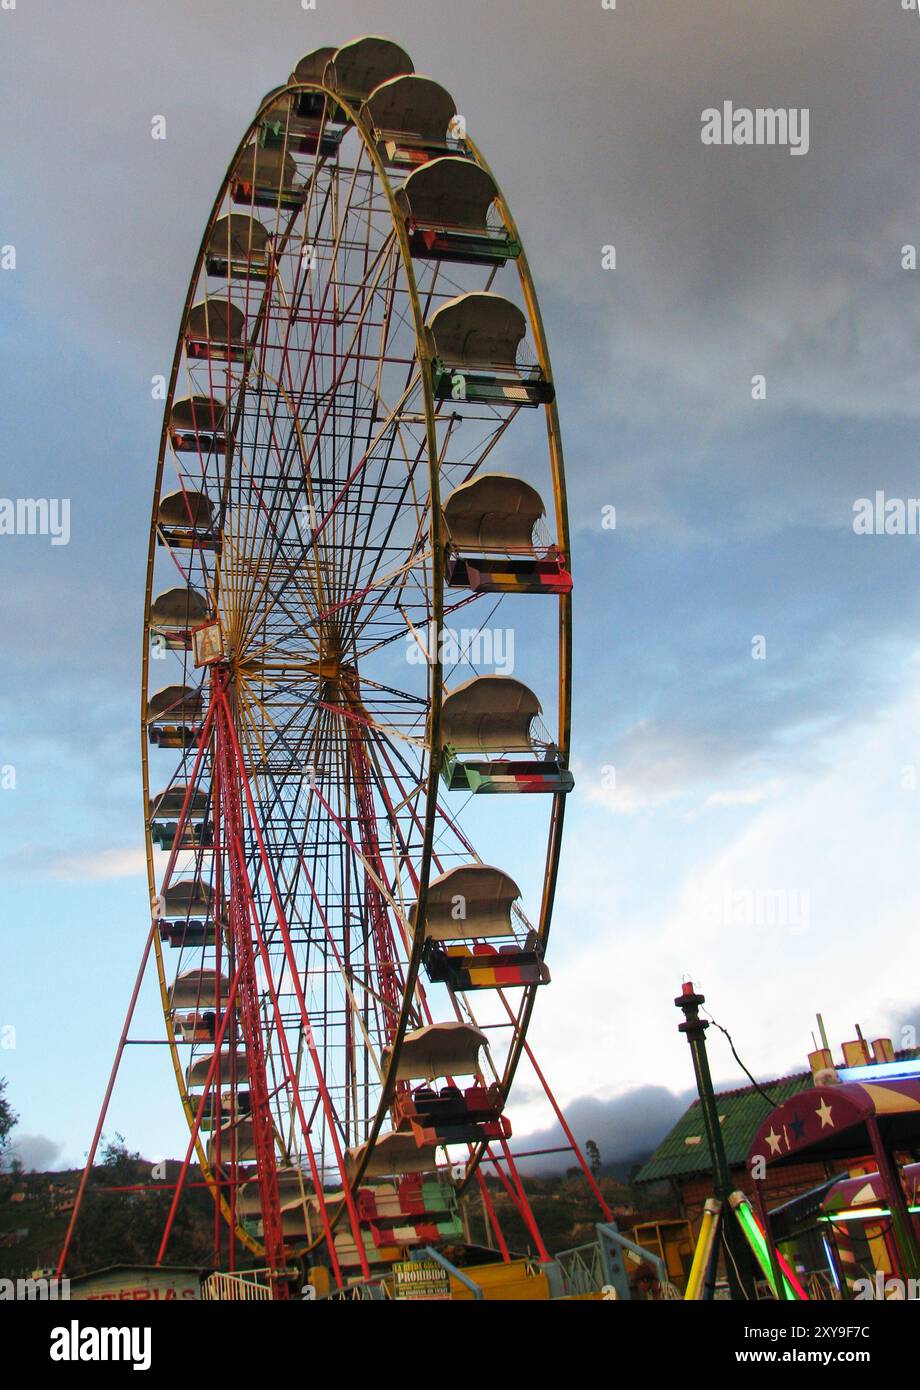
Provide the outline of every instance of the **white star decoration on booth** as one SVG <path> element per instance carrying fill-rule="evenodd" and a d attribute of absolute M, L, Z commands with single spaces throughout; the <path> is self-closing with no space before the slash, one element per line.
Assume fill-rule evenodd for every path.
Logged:
<path fill-rule="evenodd" d="M 828 1126 L 833 1127 L 833 1123 L 831 1117 L 831 1107 L 827 1104 L 826 1100 L 822 1097 L 821 1103 L 816 1112 L 821 1121 L 821 1129 Z"/>
<path fill-rule="evenodd" d="M 775 1133 L 771 1126 L 771 1131 L 766 1137 L 768 1143 L 772 1154 L 779 1153 L 781 1142 L 780 1136 Z"/>

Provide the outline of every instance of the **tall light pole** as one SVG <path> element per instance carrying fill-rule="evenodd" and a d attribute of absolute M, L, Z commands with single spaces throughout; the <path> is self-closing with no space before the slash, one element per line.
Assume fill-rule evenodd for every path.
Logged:
<path fill-rule="evenodd" d="M 721 1237 L 724 1246 L 726 1271 L 732 1300 L 754 1299 L 756 1295 L 754 1284 L 755 1274 L 749 1247 L 728 1200 L 733 1188 L 730 1170 L 723 1141 L 706 1049 L 705 1034 L 709 1022 L 699 1017 L 699 1008 L 705 1001 L 705 996 L 696 993 L 691 981 L 682 984 L 681 994 L 674 1001 L 685 1017 L 678 1030 L 685 1034 L 690 1047 L 714 1181 L 714 1195 L 722 1202 Z"/>

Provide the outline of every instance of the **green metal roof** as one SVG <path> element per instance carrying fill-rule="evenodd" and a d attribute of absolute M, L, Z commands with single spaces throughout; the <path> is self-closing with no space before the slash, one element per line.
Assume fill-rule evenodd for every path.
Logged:
<path fill-rule="evenodd" d="M 711 1170 L 711 1161 L 698 1099 L 696 1099 L 639 1171 L 634 1181 L 641 1183 L 684 1177 Z M 745 1165 L 752 1140 L 762 1121 L 773 1107 L 754 1087 L 748 1087 L 715 1094 L 728 1163 L 733 1167 Z M 814 1085 L 810 1071 L 760 1084 L 777 1105 Z"/>

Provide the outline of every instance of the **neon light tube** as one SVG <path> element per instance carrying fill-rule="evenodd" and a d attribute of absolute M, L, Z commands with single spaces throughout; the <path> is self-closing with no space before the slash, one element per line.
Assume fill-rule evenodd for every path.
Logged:
<path fill-rule="evenodd" d="M 887 1207 L 879 1206 L 867 1206 L 845 1209 L 831 1213 L 823 1214 L 818 1217 L 819 1221 L 829 1223 L 848 1222 L 856 1220 L 876 1220 L 889 1218 L 891 1214 Z M 908 1209 L 911 1214 L 920 1214 L 920 1205 L 911 1205 Z"/>
<path fill-rule="evenodd" d="M 827 1236 L 822 1234 L 822 1242 L 825 1254 L 828 1264 L 828 1269 L 836 1289 L 840 1293 L 840 1283 L 837 1275 L 835 1263 Z"/>
<path fill-rule="evenodd" d="M 701 1299 L 706 1276 L 711 1263 L 722 1207 L 721 1201 L 715 1198 L 710 1198 L 705 1202 L 699 1235 L 684 1296 L 686 1302 Z"/>
<path fill-rule="evenodd" d="M 903 1061 L 887 1063 L 872 1063 L 855 1067 L 843 1067 L 836 1069 L 839 1080 L 849 1082 L 874 1081 L 887 1079 L 920 1077 L 920 1066 L 916 1058 Z"/>
<path fill-rule="evenodd" d="M 740 1191 L 732 1194 L 730 1200 L 746 1238 L 775 1296 L 777 1293 L 775 1285 L 769 1251 L 765 1235 L 750 1202 Z M 809 1301 L 808 1296 L 789 1263 L 777 1248 L 777 1258 L 783 1278 L 784 1297 L 789 1300 Z"/>

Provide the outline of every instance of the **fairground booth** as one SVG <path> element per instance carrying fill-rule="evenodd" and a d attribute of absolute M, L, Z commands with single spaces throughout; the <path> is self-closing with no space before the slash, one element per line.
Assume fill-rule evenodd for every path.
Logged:
<path fill-rule="evenodd" d="M 890 1041 L 882 1038 L 869 1047 L 860 1036 L 856 1043 L 843 1045 L 845 1060 L 857 1063 L 836 1069 L 826 1048 L 811 1056 L 816 1085 L 780 1103 L 761 1123 L 749 1150 L 748 1166 L 772 1258 L 783 1255 L 809 1280 L 812 1297 L 858 1298 L 920 1296 L 920 1228 L 917 1223 L 920 1144 L 920 1059 L 895 1060 Z M 777 1169 L 814 1158 L 838 1170 L 838 1175 L 768 1213 L 764 1198 L 768 1176 Z"/>

